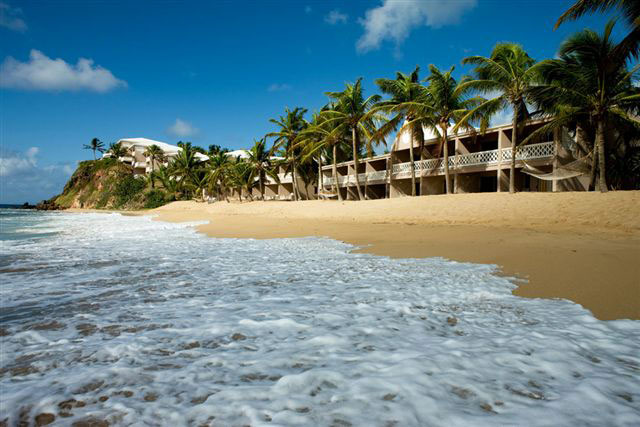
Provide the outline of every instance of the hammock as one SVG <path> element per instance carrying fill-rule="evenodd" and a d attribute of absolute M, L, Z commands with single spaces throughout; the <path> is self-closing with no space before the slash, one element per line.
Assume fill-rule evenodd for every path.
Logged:
<path fill-rule="evenodd" d="M 544 172 L 530 165 L 523 161 L 524 165 L 522 172 L 535 177 L 541 180 L 550 181 L 568 179 L 590 173 L 590 163 L 589 159 L 592 153 L 587 154 L 589 155 L 584 156 L 579 159 L 565 165 L 561 165 L 551 172 Z"/>

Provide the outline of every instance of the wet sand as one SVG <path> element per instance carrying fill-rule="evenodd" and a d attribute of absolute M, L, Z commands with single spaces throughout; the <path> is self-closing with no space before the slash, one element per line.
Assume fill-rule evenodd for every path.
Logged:
<path fill-rule="evenodd" d="M 502 274 L 515 277 L 519 287 L 513 292 L 517 295 L 532 298 L 566 298 L 582 305 L 602 320 L 627 318 L 640 320 L 640 192 L 633 192 L 587 193 L 521 193 L 514 195 L 496 193 L 431 196 L 354 202 L 329 201 L 218 203 L 175 202 L 157 209 L 137 213 L 158 215 L 157 220 L 177 222 L 209 220 L 208 224 L 199 226 L 198 230 L 212 237 L 263 238 L 325 236 L 359 246 L 359 251 L 393 257 L 442 257 L 458 261 L 497 264 Z"/>

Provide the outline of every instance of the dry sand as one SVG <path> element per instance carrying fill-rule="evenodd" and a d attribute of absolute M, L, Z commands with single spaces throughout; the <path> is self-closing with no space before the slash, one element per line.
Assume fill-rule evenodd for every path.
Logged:
<path fill-rule="evenodd" d="M 497 193 L 447 195 L 350 202 L 329 201 L 218 203 L 175 202 L 143 214 L 158 214 L 158 220 L 177 221 L 210 220 L 209 224 L 199 226 L 200 231 L 215 237 L 268 238 L 310 236 L 326 236 L 362 247 L 359 251 L 394 257 L 424 257 L 439 256 L 459 261 L 498 264 L 503 274 L 523 279 L 514 293 L 523 297 L 566 298 L 583 305 L 601 320 L 626 318 L 640 319 L 640 191 L 631 192 L 589 193 L 521 193 L 513 195 Z"/>

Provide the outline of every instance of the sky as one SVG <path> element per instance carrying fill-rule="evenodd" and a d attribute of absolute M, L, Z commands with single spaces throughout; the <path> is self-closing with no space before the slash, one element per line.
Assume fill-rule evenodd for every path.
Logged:
<path fill-rule="evenodd" d="M 472 71 L 461 65 L 461 59 L 471 55 L 488 56 L 497 41 L 518 42 L 537 60 L 553 57 L 563 38 L 586 27 L 601 31 L 610 15 L 592 15 L 552 30 L 556 19 L 572 4 L 572 0 L 433 0 L 411 1 L 382 0 L 324 1 L 289 0 L 217 1 L 85 1 L 73 0 L 30 1 L 0 0 L 0 203 L 37 202 L 60 192 L 79 161 L 93 158 L 90 151 L 81 148 L 95 136 L 107 144 L 128 137 L 144 137 L 170 143 L 187 140 L 204 147 L 215 144 L 232 149 L 246 148 L 274 127 L 268 120 L 283 114 L 285 107 L 305 107 L 312 113 L 328 101 L 324 92 L 341 90 L 345 84 L 362 76 L 366 96 L 376 93 L 375 78 L 394 78 L 396 71 L 410 72 L 419 64 L 422 78 L 427 76 L 429 63 L 447 69 L 454 65 L 456 78 Z M 505 122 L 506 112 L 493 120 Z"/>

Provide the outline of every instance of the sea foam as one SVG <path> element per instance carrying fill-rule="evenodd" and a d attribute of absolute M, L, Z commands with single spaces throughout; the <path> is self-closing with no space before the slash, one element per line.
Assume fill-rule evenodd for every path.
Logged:
<path fill-rule="evenodd" d="M 214 425 L 456 426 L 509 425 L 637 425 L 640 418 L 640 322 L 625 320 L 600 322 L 580 306 L 565 300 L 525 299 L 512 296 L 513 282 L 495 275 L 495 266 L 460 263 L 437 258 L 400 260 L 350 252 L 350 245 L 323 238 L 258 240 L 244 239 L 210 239 L 199 234 L 188 224 L 171 224 L 113 214 L 57 214 L 48 214 L 33 226 L 54 233 L 45 237 L 2 241 L 0 274 L 2 298 L 2 375 L 0 379 L 0 407 L 10 426 L 49 412 L 61 426 L 88 419 L 108 420 L 111 424 Z"/>

